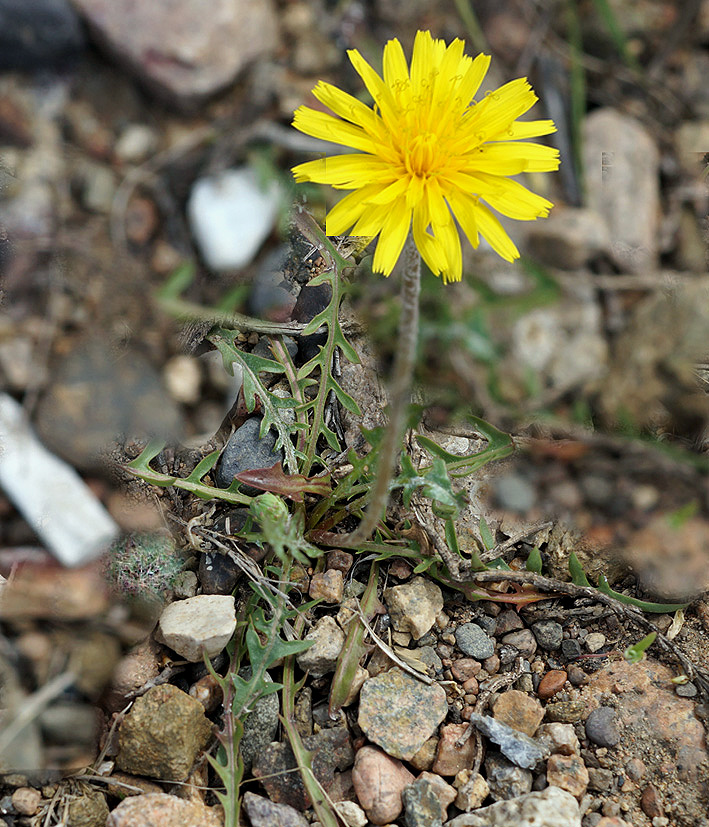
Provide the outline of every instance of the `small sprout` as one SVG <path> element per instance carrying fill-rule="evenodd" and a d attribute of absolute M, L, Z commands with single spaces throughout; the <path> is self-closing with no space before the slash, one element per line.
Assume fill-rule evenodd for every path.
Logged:
<path fill-rule="evenodd" d="M 542 559 L 540 550 L 536 545 L 530 553 L 526 562 L 526 570 L 533 573 L 542 574 Z"/>
<path fill-rule="evenodd" d="M 163 534 L 140 533 L 130 535 L 115 543 L 108 552 L 105 567 L 105 576 L 111 588 L 120 595 L 129 599 L 139 599 L 151 601 L 160 601 L 172 590 L 178 576 L 182 572 L 184 561 L 175 550 L 173 539 Z"/>
<path fill-rule="evenodd" d="M 631 664 L 639 663 L 644 657 L 646 651 L 656 638 L 657 637 L 657 633 L 653 631 L 647 635 L 640 641 L 627 647 L 624 654 L 625 659 Z"/>
<path fill-rule="evenodd" d="M 685 674 L 681 674 L 671 679 L 671 682 L 676 685 L 686 685 L 689 681 L 689 677 Z"/>

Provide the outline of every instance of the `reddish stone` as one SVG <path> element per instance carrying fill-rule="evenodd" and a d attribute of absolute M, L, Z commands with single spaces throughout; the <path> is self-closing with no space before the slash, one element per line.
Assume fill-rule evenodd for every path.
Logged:
<path fill-rule="evenodd" d="M 537 693 L 539 698 L 543 700 L 548 700 L 561 690 L 566 682 L 568 676 L 566 671 L 560 670 L 551 670 L 544 675 L 538 687 Z"/>
<path fill-rule="evenodd" d="M 476 738 L 468 737 L 462 747 L 458 747 L 456 743 L 468 730 L 468 724 L 448 724 L 441 727 L 440 736 L 436 758 L 432 768 L 433 773 L 443 776 L 455 776 L 459 771 L 472 767 L 476 745 Z"/>
<path fill-rule="evenodd" d="M 453 662 L 451 666 L 451 672 L 454 679 L 462 683 L 474 676 L 478 675 L 482 668 L 480 662 L 471 658 L 462 658 Z"/>
<path fill-rule="evenodd" d="M 660 817 L 664 816 L 664 809 L 658 793 L 654 786 L 650 784 L 642 792 L 640 800 L 640 806 L 644 813 L 650 818 Z"/>
<path fill-rule="evenodd" d="M 329 570 L 333 569 L 341 571 L 344 574 L 348 573 L 352 566 L 354 558 L 353 555 L 340 549 L 334 549 L 327 553 L 327 569 Z"/>

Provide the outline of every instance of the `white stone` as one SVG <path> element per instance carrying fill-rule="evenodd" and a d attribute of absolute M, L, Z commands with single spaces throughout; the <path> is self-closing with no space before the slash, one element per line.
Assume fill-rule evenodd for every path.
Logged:
<path fill-rule="evenodd" d="M 363 809 L 357 803 L 350 801 L 337 801 L 334 805 L 338 815 L 349 827 L 365 827 L 368 821 L 367 817 Z"/>
<path fill-rule="evenodd" d="M 551 786 L 540 792 L 530 792 L 510 800 L 500 801 L 470 813 L 463 814 L 447 822 L 446 827 L 515 827 L 581 827 L 581 817 L 578 802 L 571 794 L 557 787 Z"/>
<path fill-rule="evenodd" d="M 384 593 L 384 599 L 390 614 L 393 627 L 399 632 L 409 632 L 417 641 L 433 627 L 437 616 L 443 610 L 443 599 L 441 590 L 435 583 L 418 576 L 407 583 L 387 589 Z"/>
<path fill-rule="evenodd" d="M 114 147 L 114 152 L 119 161 L 135 164 L 141 163 L 157 149 L 158 139 L 156 132 L 150 126 L 135 123 L 127 125 L 120 135 Z"/>
<path fill-rule="evenodd" d="M 99 501 L 73 468 L 49 452 L 39 441 L 27 422 L 22 407 L 10 395 L 0 394 L 0 486 L 50 551 L 64 566 L 77 566 L 99 557 L 119 535 L 119 528 Z"/>
<path fill-rule="evenodd" d="M 584 644 L 588 651 L 592 653 L 598 652 L 606 643 L 606 637 L 602 633 L 596 632 L 588 634 L 584 641 Z"/>
<path fill-rule="evenodd" d="M 236 628 L 235 605 L 233 596 L 228 595 L 199 595 L 188 599 L 176 601 L 168 605 L 162 612 L 155 635 L 156 639 L 164 643 L 187 660 L 193 662 L 201 661 L 205 652 L 210 659 L 222 651 L 229 641 Z"/>
<path fill-rule="evenodd" d="M 306 635 L 305 640 L 314 642 L 311 647 L 298 655 L 296 659 L 300 667 L 305 671 L 309 671 L 312 677 L 317 678 L 335 670 L 337 660 L 344 644 L 345 635 L 331 616 L 324 616 L 316 623 L 311 631 Z"/>
<path fill-rule="evenodd" d="M 166 388 L 174 400 L 185 404 L 194 404 L 199 400 L 201 377 L 200 367 L 197 358 L 184 354 L 173 356 L 166 364 L 163 372 Z"/>
<path fill-rule="evenodd" d="M 216 271 L 238 269 L 249 263 L 272 230 L 284 197 L 280 186 L 274 180 L 262 187 L 255 171 L 249 168 L 228 169 L 217 175 L 197 180 L 192 189 L 188 204 L 188 213 L 192 230 L 204 260 L 210 268 Z"/>

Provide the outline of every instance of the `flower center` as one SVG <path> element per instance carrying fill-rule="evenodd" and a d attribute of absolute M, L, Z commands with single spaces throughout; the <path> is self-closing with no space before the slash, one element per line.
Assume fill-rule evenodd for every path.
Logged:
<path fill-rule="evenodd" d="M 404 162 L 407 170 L 411 175 L 424 176 L 434 171 L 440 164 L 440 154 L 441 150 L 437 134 L 428 132 L 415 135 L 404 149 Z"/>

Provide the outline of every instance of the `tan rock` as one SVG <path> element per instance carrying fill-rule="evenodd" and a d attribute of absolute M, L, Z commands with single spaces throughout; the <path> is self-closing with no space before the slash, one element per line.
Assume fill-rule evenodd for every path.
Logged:
<path fill-rule="evenodd" d="M 547 760 L 547 780 L 550 786 L 556 786 L 572 794 L 579 801 L 585 793 L 589 780 L 589 775 L 584 763 L 579 755 L 567 755 L 554 754 Z"/>
<path fill-rule="evenodd" d="M 433 582 L 417 576 L 407 583 L 387 589 L 384 593 L 384 599 L 390 614 L 393 626 L 397 631 L 410 632 L 414 639 L 418 640 L 431 629 L 435 622 L 436 617 L 443 609 L 443 597 L 440 588 Z"/>
<path fill-rule="evenodd" d="M 508 690 L 499 696 L 493 708 L 493 715 L 496 720 L 509 726 L 529 736 L 533 737 L 544 716 L 544 710 L 538 701 L 525 693 L 518 690 Z"/>
<path fill-rule="evenodd" d="M 551 754 L 572 755 L 580 752 L 580 744 L 573 725 L 556 722 L 542 724 L 539 728 L 536 735 L 537 740 L 546 744 L 549 748 Z"/>
<path fill-rule="evenodd" d="M 480 807 L 483 801 L 488 797 L 490 790 L 488 783 L 480 773 L 474 773 L 469 769 L 465 769 L 458 773 L 453 784 L 457 791 L 457 795 L 455 801 L 455 806 L 464 812 L 469 812 Z"/>
<path fill-rule="evenodd" d="M 404 788 L 414 781 L 414 777 L 399 760 L 393 758 L 377 747 L 365 746 L 356 753 L 352 776 L 355 793 L 360 804 L 373 824 L 382 825 L 392 821 L 400 815 L 403 809 L 401 794 Z"/>
<path fill-rule="evenodd" d="M 327 603 L 331 603 L 335 604 L 340 602 L 343 596 L 344 584 L 343 573 L 338 569 L 332 568 L 323 572 L 317 573 L 312 576 L 309 589 L 309 596 L 314 599 L 320 599 Z"/>
<path fill-rule="evenodd" d="M 425 771 L 419 775 L 417 780 L 425 780 L 433 787 L 439 799 L 441 807 L 441 817 L 444 822 L 447 818 L 447 810 L 450 804 L 454 802 L 456 798 L 457 792 L 455 788 L 444 781 L 440 775 Z"/>
<path fill-rule="evenodd" d="M 468 724 L 448 724 L 441 727 L 436 758 L 432 768 L 433 772 L 443 776 L 455 776 L 462 770 L 471 767 L 475 753 L 476 741 L 474 737 L 468 737 L 461 748 L 456 743 L 468 730 Z"/>

